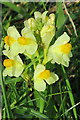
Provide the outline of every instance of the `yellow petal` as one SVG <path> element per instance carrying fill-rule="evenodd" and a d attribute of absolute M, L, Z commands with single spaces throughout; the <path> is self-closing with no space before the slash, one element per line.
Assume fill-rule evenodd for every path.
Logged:
<path fill-rule="evenodd" d="M 71 51 L 72 47 L 73 46 L 69 43 L 67 43 L 65 44 L 60 46 L 60 48 L 62 53 L 67 54 Z"/>
<path fill-rule="evenodd" d="M 22 29 L 21 33 L 24 38 L 30 38 L 32 40 L 36 41 L 36 39 L 34 35 L 33 34 L 30 29 L 25 27 L 25 28 Z"/>
<path fill-rule="evenodd" d="M 41 36 L 43 44 L 44 42 L 44 47 L 47 49 L 52 39 L 55 34 L 55 27 L 52 25 L 44 25 L 41 31 Z"/>
<path fill-rule="evenodd" d="M 53 13 L 49 15 L 49 19 L 47 21 L 47 25 L 51 25 L 51 24 L 55 26 L 55 15 Z"/>
<path fill-rule="evenodd" d="M 31 55 L 33 55 L 36 51 L 38 46 L 36 42 L 35 41 L 31 41 L 33 42 L 29 45 L 26 45 L 25 48 L 25 52 Z"/>
<path fill-rule="evenodd" d="M 7 36 L 4 38 L 4 43 L 8 45 L 9 46 L 10 46 L 16 41 L 13 37 Z"/>
<path fill-rule="evenodd" d="M 69 42 L 70 41 L 70 37 L 68 36 L 66 32 L 65 32 L 59 37 L 58 38 L 53 45 L 53 48 L 57 46 L 63 45 Z"/>
<path fill-rule="evenodd" d="M 45 11 L 44 13 L 43 11 L 42 18 L 42 23 L 43 23 L 47 22 L 48 18 L 46 15 L 48 12 L 49 11 Z"/>
<path fill-rule="evenodd" d="M 44 91 L 46 88 L 46 82 L 45 84 L 44 80 L 37 78 L 34 80 L 34 88 L 38 91 Z"/>
<path fill-rule="evenodd" d="M 20 35 L 15 26 L 10 26 L 7 31 L 7 35 L 15 39 L 16 41 L 20 36 Z"/>
<path fill-rule="evenodd" d="M 34 79 L 36 79 L 40 73 L 44 71 L 45 70 L 45 66 L 40 64 L 38 64 L 35 70 L 34 75 Z"/>
<path fill-rule="evenodd" d="M 41 18 L 41 13 L 36 11 L 35 13 L 34 11 L 35 20 L 37 18 Z"/>
<path fill-rule="evenodd" d="M 48 70 L 44 70 L 44 71 L 40 73 L 38 77 L 41 79 L 48 79 L 50 76 L 50 71 Z"/>
<path fill-rule="evenodd" d="M 22 45 L 18 44 L 17 40 L 10 48 L 10 50 L 6 51 L 8 50 L 3 50 L 3 54 L 9 56 L 7 57 L 12 58 L 20 53 L 22 53 L 26 50 L 22 47 L 20 46 Z"/>
<path fill-rule="evenodd" d="M 63 54 L 63 58 L 66 62 L 69 61 L 70 61 L 70 59 L 68 55 L 67 54 Z"/>
<path fill-rule="evenodd" d="M 7 68 L 14 66 L 15 61 L 11 59 L 6 59 L 3 61 L 3 65 Z"/>
<path fill-rule="evenodd" d="M 31 40 L 32 41 L 30 38 L 20 37 L 19 36 L 18 40 L 17 40 L 20 45 L 27 45 L 31 44 Z"/>
<path fill-rule="evenodd" d="M 15 57 L 13 58 L 15 59 L 9 60 L 6 62 L 6 68 L 3 72 L 3 76 L 8 76 L 6 75 L 12 76 L 19 77 L 23 71 L 24 69 L 24 65 L 20 57 L 19 56 L 17 56 Z M 14 64 L 11 63 L 14 61 Z"/>
<path fill-rule="evenodd" d="M 47 79 L 44 80 L 50 85 L 56 82 L 57 80 L 58 82 L 59 77 L 56 75 L 58 74 L 52 73 L 51 72 L 51 76 Z"/>

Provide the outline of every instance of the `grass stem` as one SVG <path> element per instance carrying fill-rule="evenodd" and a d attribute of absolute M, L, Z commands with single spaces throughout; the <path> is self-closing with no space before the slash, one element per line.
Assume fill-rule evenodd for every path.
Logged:
<path fill-rule="evenodd" d="M 71 86 L 70 85 L 69 80 L 67 76 L 66 72 L 63 65 L 61 65 L 64 75 L 65 81 L 66 79 L 67 90 L 71 90 L 71 92 L 68 92 L 72 106 L 76 105 L 75 104 L 74 98 L 72 92 Z M 75 117 L 76 120 L 77 118 L 76 108 L 73 108 L 73 112 Z"/>

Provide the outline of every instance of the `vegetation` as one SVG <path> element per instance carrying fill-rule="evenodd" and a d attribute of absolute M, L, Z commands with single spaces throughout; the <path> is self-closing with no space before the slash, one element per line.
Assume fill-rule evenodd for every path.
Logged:
<path fill-rule="evenodd" d="M 4 48 L 4 39 L 6 35 L 7 37 L 7 30 L 9 27 L 14 25 L 21 35 L 21 31 L 24 27 L 24 21 L 29 19 L 30 18 L 34 18 L 34 11 L 38 11 L 42 13 L 46 11 L 48 11 L 47 16 L 48 16 L 52 13 L 56 14 L 55 15 L 55 34 L 52 39 L 49 46 L 53 45 L 56 40 L 65 32 L 67 33 L 67 34 L 70 38 L 70 44 L 72 45 L 72 49 L 71 51 L 73 56 L 70 59 L 69 66 L 67 67 L 61 64 L 56 64 L 58 63 L 52 64 L 50 61 L 45 64 L 47 71 L 49 68 L 50 72 L 54 72 L 58 75 L 59 79 L 55 83 L 50 85 L 46 84 L 47 85 L 45 90 L 43 91 L 37 91 L 34 87 L 34 75 L 35 67 L 38 63 L 43 61 L 45 57 L 43 41 L 42 43 L 40 38 L 40 41 L 37 41 L 39 47 L 37 57 L 36 55 L 32 55 L 30 60 L 30 57 L 20 53 L 19 55 L 26 66 L 21 76 L 17 77 L 13 76 L 12 77 L 8 76 L 5 77 L 2 75 L 5 68 L 2 62 L 2 66 L 0 65 L 2 71 L 0 74 L 1 79 L 0 77 L 1 82 L 0 82 L 2 89 L 2 119 L 6 118 L 15 120 L 18 119 L 24 119 L 26 120 L 30 118 L 31 120 L 34 119 L 40 119 L 69 120 L 80 119 L 80 87 L 79 76 L 80 68 L 79 70 L 80 57 L 79 52 L 80 54 L 80 46 L 79 42 L 80 36 L 80 2 L 63 3 L 61 2 L 17 2 L 13 3 L 9 2 L 3 2 L 2 5 L 2 34 L 1 49 L 3 52 Z M 3 61 L 8 58 L 2 53 L 2 61 Z M 37 39 L 39 36 L 35 35 Z"/>

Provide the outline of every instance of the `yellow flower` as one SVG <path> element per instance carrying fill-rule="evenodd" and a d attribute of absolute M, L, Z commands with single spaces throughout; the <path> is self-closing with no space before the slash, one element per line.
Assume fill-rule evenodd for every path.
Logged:
<path fill-rule="evenodd" d="M 62 64 L 67 67 L 69 66 L 70 57 L 72 57 L 71 48 L 72 50 L 72 45 L 69 43 L 68 42 L 70 41 L 70 37 L 68 36 L 66 32 L 64 32 L 64 34 L 59 37 L 52 46 L 50 46 L 48 53 L 48 61 L 51 60 L 52 60 L 51 63 L 55 63 L 56 62 L 58 64 Z"/>
<path fill-rule="evenodd" d="M 19 77 L 23 71 L 24 69 L 24 65 L 20 57 L 19 56 L 15 56 L 17 57 L 5 59 L 3 62 L 3 65 L 6 67 L 4 71 L 3 72 L 3 76 L 8 76 L 6 75 L 13 77 L 11 76 Z"/>
<path fill-rule="evenodd" d="M 54 15 L 53 13 L 49 15 L 49 19 L 47 21 L 48 26 L 50 24 L 55 25 L 55 13 Z"/>
<path fill-rule="evenodd" d="M 46 89 L 46 82 L 47 82 L 49 85 L 55 83 L 59 79 L 58 76 L 55 73 L 51 73 L 49 70 L 45 70 L 45 66 L 44 65 L 38 64 L 35 70 L 35 72 L 34 72 L 34 87 L 37 91 L 44 91 Z M 45 81 L 46 81 L 46 82 Z"/>
<path fill-rule="evenodd" d="M 15 26 L 12 26 L 8 28 L 7 31 L 7 35 L 4 39 L 5 46 L 4 46 L 8 51 L 9 47 L 11 47 L 13 45 L 20 36 L 20 35 Z"/>
<path fill-rule="evenodd" d="M 14 26 L 10 27 L 8 29 L 8 36 L 6 36 L 4 40 L 6 44 L 10 47 L 10 50 L 4 50 L 3 53 L 8 54 L 8 56 L 14 57 L 15 56 L 19 54 L 20 53 L 24 53 L 25 52 L 26 56 L 27 54 L 32 55 L 36 52 L 37 48 L 36 38 L 34 36 L 31 31 L 27 28 L 25 28 L 21 31 L 22 35 L 23 36 L 20 36 L 17 30 L 16 31 L 16 27 L 14 30 Z"/>
<path fill-rule="evenodd" d="M 24 26 L 28 28 L 32 31 L 34 31 L 32 32 L 36 31 L 37 27 L 36 26 L 36 22 L 34 18 L 29 18 L 29 19 L 24 21 Z"/>
<path fill-rule="evenodd" d="M 35 12 L 34 13 L 35 19 L 40 18 L 42 19 L 42 23 L 45 23 L 46 22 L 48 17 L 45 15 L 49 12 L 47 11 L 46 11 L 41 14 L 41 13 L 37 11 Z"/>
<path fill-rule="evenodd" d="M 54 14 L 50 14 L 48 18 L 47 16 L 46 15 L 45 20 L 46 18 L 47 17 L 47 19 L 43 27 L 42 28 L 41 33 L 40 31 L 41 35 L 42 41 L 44 45 L 45 53 L 46 55 L 47 50 L 49 45 L 52 40 L 53 36 L 54 38 L 55 32 L 55 15 Z"/>
<path fill-rule="evenodd" d="M 55 34 L 55 26 L 53 25 L 46 25 L 48 24 L 44 25 L 41 31 L 41 35 L 42 41 L 44 44 L 44 48 L 47 49 L 48 49 L 48 47 L 51 41 Z"/>
<path fill-rule="evenodd" d="M 37 11 L 35 12 L 34 13 L 35 19 L 40 18 L 38 19 L 42 19 L 42 23 L 44 24 L 51 25 L 51 24 L 55 25 L 55 15 L 53 13 L 49 15 L 49 17 L 45 15 L 49 12 L 47 11 L 46 11 L 41 14 L 41 13 Z"/>
<path fill-rule="evenodd" d="M 35 12 L 34 13 L 35 20 L 34 18 L 29 18 L 29 19 L 24 21 L 24 26 L 28 28 L 34 33 L 35 30 L 36 32 L 39 28 L 40 31 L 43 25 L 43 23 L 46 23 L 48 17 L 46 15 L 48 11 L 46 11 L 42 14 L 39 12 L 37 11 Z"/>

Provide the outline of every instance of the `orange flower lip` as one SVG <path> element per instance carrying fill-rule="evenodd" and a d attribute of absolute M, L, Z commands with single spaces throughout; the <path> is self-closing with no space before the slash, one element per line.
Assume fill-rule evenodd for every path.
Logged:
<path fill-rule="evenodd" d="M 10 46 L 16 41 L 13 37 L 7 36 L 4 38 L 4 42 L 9 46 Z"/>
<path fill-rule="evenodd" d="M 31 39 L 29 38 L 19 37 L 18 40 L 17 40 L 20 45 L 29 45 L 31 43 Z"/>
<path fill-rule="evenodd" d="M 14 60 L 10 59 L 6 59 L 3 61 L 3 65 L 7 68 L 12 67 L 14 64 Z"/>
<path fill-rule="evenodd" d="M 44 70 L 44 71 L 40 73 L 38 77 L 41 79 L 48 79 L 50 76 L 50 71 L 48 70 Z"/>
<path fill-rule="evenodd" d="M 61 52 L 68 54 L 71 50 L 72 49 L 72 45 L 70 43 L 66 43 L 66 44 L 60 46 Z"/>

